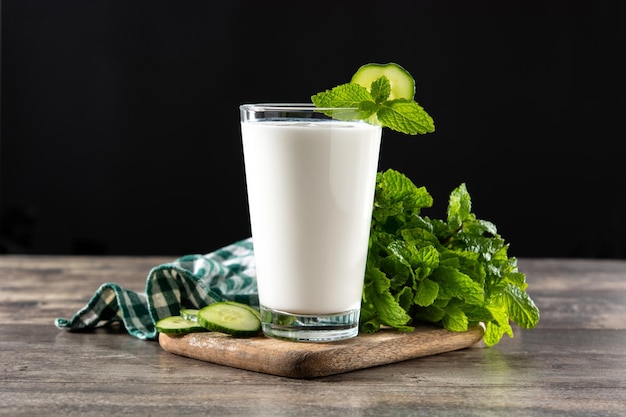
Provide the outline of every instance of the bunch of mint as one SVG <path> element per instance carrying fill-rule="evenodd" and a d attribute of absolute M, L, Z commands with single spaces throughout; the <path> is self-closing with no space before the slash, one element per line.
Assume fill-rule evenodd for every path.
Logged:
<path fill-rule="evenodd" d="M 372 124 L 379 125 L 403 133 L 413 135 L 433 132 L 435 128 L 433 119 L 415 100 L 403 98 L 388 100 L 391 90 L 390 80 L 384 75 L 372 82 L 369 90 L 363 86 L 353 83 L 346 83 L 312 96 L 311 100 L 316 107 L 323 108 L 340 108 L 342 109 L 326 112 L 329 116 L 342 120 L 365 120 Z"/>
<path fill-rule="evenodd" d="M 505 334 L 513 338 L 512 321 L 522 328 L 532 328 L 539 322 L 539 310 L 525 291 L 527 287 L 524 274 L 518 270 L 516 259 L 507 255 L 508 246 L 498 234 L 494 224 L 477 218 L 471 211 L 471 199 L 464 183 L 450 193 L 446 220 L 429 219 L 420 214 L 421 209 L 431 207 L 434 200 L 424 187 L 417 188 L 405 175 L 393 170 L 377 173 L 376 190 L 361 313 L 361 330 L 366 333 L 376 332 L 383 326 L 389 326 L 400 331 L 413 331 L 412 325 L 420 322 L 433 323 L 453 332 L 467 331 L 470 326 L 485 323 L 485 342 L 489 347 L 497 344 Z"/>

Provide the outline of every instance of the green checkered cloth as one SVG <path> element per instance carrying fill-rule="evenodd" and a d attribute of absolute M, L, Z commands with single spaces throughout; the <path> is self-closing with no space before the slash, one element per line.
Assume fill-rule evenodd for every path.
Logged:
<path fill-rule="evenodd" d="M 70 331 L 84 331 L 121 321 L 129 334 L 143 340 L 153 340 L 157 338 L 155 327 L 156 321 L 167 316 L 178 315 L 181 308 L 190 308 L 197 309 L 214 302 L 227 300 L 241 302 L 258 308 L 258 300 L 252 240 L 248 238 L 237 242 L 205 255 L 187 255 L 172 262 L 153 267 L 147 276 L 145 292 L 137 292 L 126 289 L 115 283 L 105 283 L 100 286 L 88 303 L 69 320 L 61 318 L 56 319 L 55 324 L 58 328 L 64 328 Z"/>

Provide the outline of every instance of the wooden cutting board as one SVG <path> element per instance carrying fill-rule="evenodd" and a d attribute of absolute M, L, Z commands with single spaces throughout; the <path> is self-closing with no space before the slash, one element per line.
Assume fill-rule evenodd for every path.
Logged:
<path fill-rule="evenodd" d="M 159 342 L 162 348 L 171 353 L 213 363 L 252 371 L 293 378 L 311 378 L 330 375 L 432 355 L 453 351 L 471 346 L 481 340 L 484 333 L 482 327 L 476 326 L 466 332 L 454 333 L 441 328 L 427 327 L 418 327 L 414 332 L 404 333 L 389 329 L 384 329 L 374 334 L 361 334 L 354 338 L 338 342 L 322 343 L 287 342 L 262 336 L 250 338 L 236 338 L 218 332 L 195 333 L 179 336 L 159 334 Z"/>

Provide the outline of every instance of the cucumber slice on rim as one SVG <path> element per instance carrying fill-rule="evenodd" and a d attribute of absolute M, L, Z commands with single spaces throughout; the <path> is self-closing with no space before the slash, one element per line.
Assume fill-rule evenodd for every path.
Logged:
<path fill-rule="evenodd" d="M 201 309 L 198 313 L 198 324 L 209 330 L 229 334 L 236 337 L 246 337 L 253 336 L 259 333 L 261 329 L 261 322 L 258 316 L 252 311 L 250 306 L 232 301 L 226 301 L 224 302 L 216 302 Z"/>
<path fill-rule="evenodd" d="M 158 320 L 155 324 L 155 328 L 158 332 L 168 334 L 185 334 L 195 332 L 204 332 L 208 330 L 195 322 L 190 320 L 185 319 L 180 316 L 171 316 Z"/>
<path fill-rule="evenodd" d="M 401 99 L 413 100 L 415 93 L 415 81 L 408 71 L 401 66 L 395 63 L 380 64 L 374 63 L 362 65 L 353 76 L 351 82 L 362 86 L 370 90 L 372 82 L 376 80 L 382 76 L 386 76 L 390 83 L 391 91 L 388 100 Z"/>

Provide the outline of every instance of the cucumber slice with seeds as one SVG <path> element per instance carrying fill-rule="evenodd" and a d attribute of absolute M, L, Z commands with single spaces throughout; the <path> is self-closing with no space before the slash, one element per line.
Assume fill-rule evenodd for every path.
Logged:
<path fill-rule="evenodd" d="M 195 309 L 181 308 L 180 311 L 180 316 L 184 319 L 189 320 L 195 322 L 197 322 L 197 315 L 199 311 L 199 309 Z"/>
<path fill-rule="evenodd" d="M 206 332 L 207 329 L 193 321 L 185 319 L 180 316 L 171 316 L 158 320 L 155 324 L 155 328 L 158 332 L 168 334 L 178 334 L 180 335 L 195 332 Z"/>
<path fill-rule="evenodd" d="M 382 76 L 386 76 L 390 83 L 391 91 L 388 100 L 401 99 L 413 100 L 415 93 L 415 82 L 412 76 L 402 67 L 395 63 L 381 64 L 372 63 L 361 66 L 353 76 L 351 82 L 362 86 L 370 90 L 372 82 L 376 80 Z"/>
<path fill-rule="evenodd" d="M 250 306 L 232 301 L 226 301 L 224 302 L 216 302 L 201 309 L 198 313 L 198 324 L 209 330 L 229 334 L 236 337 L 246 337 L 253 336 L 259 333 L 261 329 L 261 322 L 258 316 L 252 311 Z"/>

